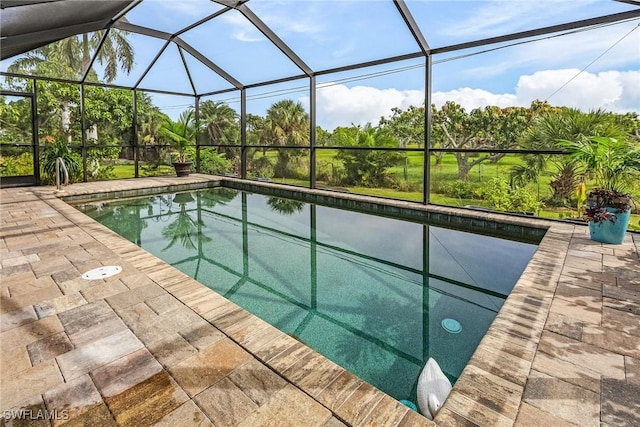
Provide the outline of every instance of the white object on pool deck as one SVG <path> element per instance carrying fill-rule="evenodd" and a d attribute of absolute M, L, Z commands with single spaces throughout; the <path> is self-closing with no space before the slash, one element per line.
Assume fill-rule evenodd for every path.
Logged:
<path fill-rule="evenodd" d="M 122 271 L 122 267 L 118 266 L 104 266 L 102 267 L 96 268 L 87 272 L 82 275 L 82 278 L 86 280 L 93 280 L 104 279 L 110 277 L 119 273 Z"/>
<path fill-rule="evenodd" d="M 444 374 L 438 364 L 433 358 L 429 358 L 422 371 L 419 377 L 417 387 L 417 400 L 420 413 L 432 421 L 453 388 L 449 380 Z"/>

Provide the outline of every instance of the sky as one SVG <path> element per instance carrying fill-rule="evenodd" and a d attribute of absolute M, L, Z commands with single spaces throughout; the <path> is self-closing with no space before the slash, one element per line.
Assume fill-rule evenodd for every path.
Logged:
<path fill-rule="evenodd" d="M 432 102 L 439 106 L 451 99 L 468 109 L 489 105 L 508 106 L 528 106 L 535 99 L 586 110 L 600 108 L 616 112 L 640 112 L 640 19 L 566 35 L 487 46 L 433 56 Z M 324 70 L 394 56 L 414 53 L 420 50 L 391 0 L 249 0 L 248 7 L 314 71 Z M 610 0 L 514 0 L 464 1 L 404 0 L 431 49 L 464 42 L 630 10 L 634 6 Z M 419 58 L 317 77 L 317 123 L 326 129 L 370 122 L 376 125 L 382 115 L 388 117 L 394 107 L 403 108 L 424 103 L 425 59 Z M 302 74 L 301 70 L 282 53 L 239 12 L 233 10 L 181 34 L 181 38 L 243 84 L 250 84 Z M 135 49 L 136 66 L 129 76 L 121 74 L 114 83 L 129 86 L 142 78 L 139 87 L 193 93 L 177 47 L 171 44 L 148 74 L 143 73 L 163 45 L 163 41 L 135 34 L 129 37 Z M 173 33 L 221 9 L 220 5 L 208 0 L 145 0 L 125 16 L 131 23 Z M 309 80 L 304 78 L 286 83 L 248 89 L 247 112 L 264 115 L 269 106 L 281 99 L 299 100 L 309 112 Z M 184 55 L 198 94 L 231 88 L 230 83 L 214 73 L 189 54 Z M 153 95 L 154 102 L 174 118 L 193 101 L 189 97 Z M 232 92 L 206 98 L 226 102 L 239 111 L 239 93 Z"/>

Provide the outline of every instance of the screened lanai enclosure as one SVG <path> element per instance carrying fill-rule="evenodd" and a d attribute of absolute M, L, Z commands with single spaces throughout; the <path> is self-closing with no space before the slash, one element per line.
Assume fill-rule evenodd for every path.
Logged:
<path fill-rule="evenodd" d="M 55 180 L 55 158 L 64 158 L 73 182 L 176 174 L 171 164 L 177 156 L 176 140 L 186 143 L 184 154 L 196 172 L 420 202 L 530 214 L 554 218 L 575 217 L 576 188 L 581 181 L 593 186 L 593 178 L 567 155 L 559 141 L 597 136 L 614 137 L 639 145 L 640 78 L 640 2 L 633 0 L 456 1 L 406 0 L 282 0 L 127 0 L 2 0 L 0 169 L 2 186 L 52 184 Z M 640 180 L 634 181 L 628 190 L 640 201 Z M 640 227 L 637 215 L 629 228 Z"/>

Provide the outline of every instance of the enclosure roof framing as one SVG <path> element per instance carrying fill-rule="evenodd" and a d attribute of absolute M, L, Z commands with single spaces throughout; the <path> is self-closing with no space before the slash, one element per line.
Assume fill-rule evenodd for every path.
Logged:
<path fill-rule="evenodd" d="M 87 7 L 87 0 L 3 0 L 1 4 L 2 9 L 0 31 L 2 39 L 0 59 L 4 60 L 18 54 L 26 52 L 73 35 L 106 29 L 111 25 L 112 19 L 132 3 L 132 0 L 116 0 L 91 2 L 91 7 Z"/>
<path fill-rule="evenodd" d="M 270 7 L 269 11 L 277 17 L 263 15 L 266 2 L 259 0 L 192 0 L 199 7 L 189 10 L 193 17 L 189 22 L 181 22 L 179 28 L 164 28 L 153 19 L 142 22 L 131 22 L 130 17 L 133 12 L 151 16 L 156 5 L 149 0 L 2 0 L 1 50 L 2 61 L 24 54 L 64 38 L 96 31 L 105 31 L 99 44 L 91 53 L 90 66 L 94 65 L 109 33 L 118 30 L 155 40 L 157 46 L 147 52 L 151 62 L 144 62 L 131 83 L 104 83 L 104 87 L 123 87 L 156 91 L 181 93 L 192 92 L 191 96 L 201 96 L 263 86 L 392 63 L 412 59 L 528 39 L 636 19 L 640 18 L 640 0 L 611 0 L 610 4 L 617 3 L 630 10 L 521 31 L 511 32 L 458 43 L 446 43 L 430 41 L 430 33 L 437 22 L 427 25 L 424 16 L 414 16 L 419 2 L 412 0 L 383 0 L 393 4 L 398 22 L 396 30 L 401 32 L 403 25 L 413 43 L 398 48 L 399 52 L 393 52 L 371 59 L 346 61 L 339 64 L 310 63 L 305 44 L 292 39 L 291 33 L 304 31 L 283 26 L 277 18 L 278 7 L 291 9 L 297 2 Z M 257 31 L 264 38 L 260 40 L 246 40 L 244 45 L 256 49 L 270 45 L 272 54 L 282 55 L 282 71 L 274 72 L 274 76 L 259 75 L 257 79 L 246 79 L 246 67 L 229 64 L 223 49 L 232 49 L 216 38 L 221 32 L 221 23 L 229 26 L 229 22 Z M 155 87 L 145 79 L 155 68 L 164 54 L 175 55 L 175 63 L 184 68 L 187 84 L 179 90 Z M 218 86 L 204 84 L 202 75 L 193 71 L 194 66 L 208 71 L 219 80 Z M 260 56 L 248 52 L 248 61 L 254 60 L 253 71 L 257 73 L 263 70 Z M 78 77 L 77 83 L 89 83 L 89 72 L 85 69 Z M 368 10 L 366 4 L 362 4 L 359 17 L 366 23 Z M 325 12 L 336 8 L 335 4 L 326 3 L 319 6 Z M 373 24 L 369 31 L 378 31 Z M 352 22 L 345 22 L 343 26 L 350 26 Z M 3 75 L 8 74 L 6 70 L 1 70 Z"/>
<path fill-rule="evenodd" d="M 530 38 L 538 36 L 556 33 L 599 25 L 627 20 L 640 17 L 640 9 L 582 20 L 525 31 L 493 37 L 432 49 L 431 48 L 430 54 L 438 54 L 471 48 L 488 45 Z"/>

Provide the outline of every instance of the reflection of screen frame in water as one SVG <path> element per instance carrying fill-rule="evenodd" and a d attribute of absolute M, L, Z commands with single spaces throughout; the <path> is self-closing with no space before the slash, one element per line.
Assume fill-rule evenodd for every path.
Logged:
<path fill-rule="evenodd" d="M 440 251 L 450 256 L 457 251 L 477 253 L 485 261 L 491 258 L 491 251 L 480 252 L 469 244 L 457 248 L 452 244 L 469 233 L 395 219 L 219 188 L 208 192 L 186 192 L 129 200 L 127 205 L 115 201 L 95 208 L 83 207 L 84 211 L 115 231 L 282 330 L 297 337 L 330 359 L 398 399 L 410 397 L 421 368 L 430 355 L 434 357 L 453 381 L 460 374 L 508 294 L 504 289 L 484 290 L 481 283 L 468 283 L 447 277 L 439 268 L 442 263 L 435 254 Z M 529 252 L 513 275 L 510 291 L 535 250 L 533 245 L 512 241 L 508 246 L 528 248 Z M 462 332 L 454 335 L 442 328 L 443 318 L 454 318 L 462 324 Z M 506 240 L 476 235 L 478 248 L 497 247 Z M 392 242 L 393 236 L 374 237 L 376 230 L 388 231 L 394 227 L 404 230 L 401 242 Z M 471 277 L 473 266 L 458 262 L 458 269 Z M 272 263 L 280 260 L 293 268 L 289 273 Z M 362 298 L 371 314 L 351 303 Z M 345 241 L 348 234 L 361 236 L 360 240 Z M 353 270 L 332 271 L 343 264 Z M 409 243 L 418 247 L 403 253 Z M 342 226 L 337 226 L 336 217 L 342 217 Z M 469 318 L 473 312 L 483 320 Z M 413 261 L 402 264 L 412 254 Z M 345 283 L 340 287 L 333 286 L 340 281 Z M 330 221 L 323 216 L 334 214 Z M 194 239 L 197 233 L 205 239 Z M 358 341 L 370 346 L 357 346 Z M 223 241 L 227 246 L 217 247 Z"/>

